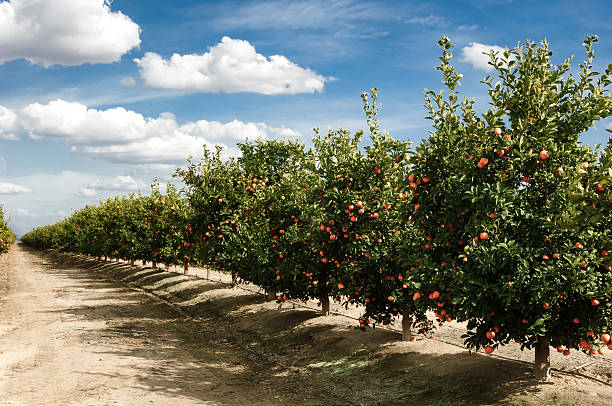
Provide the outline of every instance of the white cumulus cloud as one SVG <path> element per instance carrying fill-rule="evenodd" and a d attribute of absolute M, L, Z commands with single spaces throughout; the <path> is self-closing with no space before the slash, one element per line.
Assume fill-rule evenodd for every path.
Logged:
<path fill-rule="evenodd" d="M 119 61 L 122 55 L 140 45 L 140 27 L 127 16 L 117 11 L 110 11 L 111 0 L 8 0 L 0 3 L 0 64 L 13 60 L 22 59 L 45 66 L 56 65 L 79 65 L 85 63 L 110 63 Z"/>
<path fill-rule="evenodd" d="M 120 82 L 121 85 L 127 87 L 135 86 L 136 83 L 134 79 L 133 78 L 128 76 L 121 79 Z"/>
<path fill-rule="evenodd" d="M 87 187 L 83 188 L 81 188 L 77 193 L 76 191 L 76 196 L 83 197 L 91 197 L 96 196 L 97 192 L 95 189 Z"/>
<path fill-rule="evenodd" d="M 28 105 L 16 112 L 6 109 L 14 118 L 11 127 L 15 133 L 26 134 L 35 139 L 51 139 L 66 142 L 74 153 L 104 160 L 109 162 L 151 166 L 170 165 L 175 166 L 185 164 L 188 156 L 201 157 L 204 146 L 220 145 L 226 148 L 226 153 L 236 153 L 234 146 L 236 142 L 251 139 L 274 137 L 300 137 L 300 133 L 285 127 L 272 127 L 260 122 L 244 122 L 236 120 L 225 123 L 204 120 L 192 121 L 180 125 L 173 113 L 162 113 L 156 118 L 146 117 L 139 113 L 119 107 L 104 110 L 92 109 L 78 102 L 70 102 L 59 99 L 46 104 L 34 103 Z"/>
<path fill-rule="evenodd" d="M 113 191 L 128 191 L 126 192 L 142 190 L 146 189 L 148 185 L 141 181 L 133 178 L 134 177 L 126 175 L 124 176 L 118 176 L 114 178 L 103 179 L 99 179 L 88 187 L 93 189 L 97 189 Z"/>
<path fill-rule="evenodd" d="M 471 63 L 474 69 L 483 70 L 489 72 L 494 68 L 489 63 L 491 50 L 498 53 L 498 57 L 502 57 L 505 50 L 506 49 L 499 46 L 493 45 L 489 45 L 473 42 L 462 49 L 462 61 Z"/>
<path fill-rule="evenodd" d="M 141 59 L 135 59 L 146 85 L 153 87 L 188 91 L 233 93 L 240 92 L 251 92 L 269 95 L 284 94 L 311 93 L 322 91 L 326 81 L 331 79 L 320 75 L 307 68 L 302 68 L 281 55 L 273 55 L 268 58 L 256 52 L 255 48 L 247 41 L 234 39 L 224 36 L 221 42 L 210 48 L 209 52 L 200 55 L 196 54 L 187 55 L 173 54 L 169 60 L 153 52 L 147 52 Z"/>
<path fill-rule="evenodd" d="M 9 140 L 18 138 L 16 131 L 17 117 L 14 111 L 11 110 L 0 105 L 0 139 L 9 139 Z"/>
<path fill-rule="evenodd" d="M 19 194 L 28 194 L 32 193 L 32 190 L 26 187 L 16 184 L 10 183 L 0 182 L 0 194 L 6 195 Z"/>

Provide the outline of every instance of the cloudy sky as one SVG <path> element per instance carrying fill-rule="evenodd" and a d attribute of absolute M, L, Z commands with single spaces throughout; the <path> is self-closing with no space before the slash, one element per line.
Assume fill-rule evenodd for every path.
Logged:
<path fill-rule="evenodd" d="M 419 143 L 430 127 L 424 117 L 423 90 L 442 86 L 435 68 L 439 52 L 436 42 L 443 35 L 449 35 L 455 45 L 455 65 L 464 75 L 462 92 L 486 103 L 486 90 L 479 83 L 487 73 L 486 58 L 480 53 L 492 47 L 511 47 L 525 40 L 548 40 L 558 62 L 573 53 L 580 63 L 584 55 L 581 44 L 586 34 L 598 34 L 597 67 L 604 66 L 612 60 L 612 34 L 608 1 L 548 1 L 456 0 L 451 2 L 327 0 L 202 1 L 188 0 L 0 0 L 0 201 L 10 215 L 12 227 L 20 234 L 38 225 L 52 223 L 86 204 L 107 196 L 148 189 L 154 177 L 165 183 L 175 167 L 185 165 L 187 156 L 199 157 L 203 145 L 222 144 L 233 154 L 236 142 L 245 138 L 295 136 L 308 140 L 315 126 L 325 130 L 330 126 L 357 129 L 364 126 L 360 93 L 375 86 L 380 89 L 382 127 L 396 137 Z M 608 120 L 587 133 L 582 140 L 592 145 L 608 140 L 603 129 L 611 126 Z"/>

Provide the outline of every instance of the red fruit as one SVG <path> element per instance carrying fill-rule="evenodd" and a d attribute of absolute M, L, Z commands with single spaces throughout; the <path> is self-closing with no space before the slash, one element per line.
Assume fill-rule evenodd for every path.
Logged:
<path fill-rule="evenodd" d="M 480 168 L 482 168 L 488 164 L 488 159 L 486 158 L 481 158 L 477 165 Z"/>
<path fill-rule="evenodd" d="M 523 176 L 522 180 L 527 183 L 529 183 L 531 179 L 529 179 L 531 178 L 527 176 Z"/>
<path fill-rule="evenodd" d="M 360 201 L 358 201 L 354 204 L 358 207 L 362 207 L 363 205 L 364 204 Z"/>
<path fill-rule="evenodd" d="M 607 344 L 607 348 L 610 350 L 612 350 L 612 342 L 610 342 Z"/>
<path fill-rule="evenodd" d="M 431 180 L 427 177 L 423 177 L 422 180 L 424 183 L 427 183 Z"/>
<path fill-rule="evenodd" d="M 494 213 L 492 213 L 488 216 L 492 219 L 494 219 L 498 216 Z"/>
<path fill-rule="evenodd" d="M 489 237 L 488 233 L 484 232 L 481 232 L 480 235 L 479 234 L 481 240 L 487 240 Z"/>
<path fill-rule="evenodd" d="M 600 301 L 596 299 L 592 299 L 591 302 L 591 303 L 593 306 L 597 306 L 600 305 Z"/>
<path fill-rule="evenodd" d="M 601 339 L 604 344 L 608 344 L 609 343 L 611 338 L 610 334 L 605 333 L 601 335 Z"/>
<path fill-rule="evenodd" d="M 374 213 L 373 212 L 372 217 L 376 219 L 379 218 L 379 214 L 378 213 Z"/>
<path fill-rule="evenodd" d="M 599 184 L 596 185 L 596 190 L 599 191 L 604 191 L 605 187 L 603 185 Z"/>
<path fill-rule="evenodd" d="M 555 253 L 552 255 L 553 259 L 559 259 L 559 254 L 557 253 Z"/>
<path fill-rule="evenodd" d="M 560 346 L 559 346 L 555 349 L 557 349 L 557 352 L 561 353 L 563 352 L 563 348 Z"/>
<path fill-rule="evenodd" d="M 415 292 L 417 293 L 414 293 L 413 297 L 413 301 L 415 301 L 421 298 L 421 296 L 420 292 Z"/>
<path fill-rule="evenodd" d="M 338 289 L 344 289 L 345 286 L 341 283 L 338 284 Z"/>
<path fill-rule="evenodd" d="M 418 210 L 420 207 L 419 203 L 418 205 L 417 203 L 414 207 L 414 210 Z"/>
<path fill-rule="evenodd" d="M 576 243 L 575 244 L 575 248 L 580 249 L 584 248 L 583 244 L 582 244 L 578 242 Z"/>
<path fill-rule="evenodd" d="M 579 324 L 580 323 L 580 319 L 576 317 L 575 319 L 574 317 L 572 321 L 576 324 Z"/>
<path fill-rule="evenodd" d="M 485 352 L 485 353 L 489 354 L 493 353 L 494 349 L 491 345 L 488 345 L 484 348 Z"/>
<path fill-rule="evenodd" d="M 402 192 L 398 194 L 398 198 L 401 199 L 405 199 L 407 196 L 407 194 Z"/>
<path fill-rule="evenodd" d="M 588 350 L 591 349 L 591 345 L 585 339 L 581 339 L 579 344 L 581 348 Z"/>
<path fill-rule="evenodd" d="M 494 134 L 499 136 L 500 135 L 502 134 L 502 129 L 498 127 L 494 128 Z"/>
<path fill-rule="evenodd" d="M 438 291 L 434 291 L 431 295 L 432 299 L 434 299 L 434 300 L 439 298 L 440 296 L 440 292 Z"/>
<path fill-rule="evenodd" d="M 564 349 L 566 350 L 562 350 L 564 351 L 562 352 L 564 356 L 569 356 L 570 354 L 570 350 L 568 349 Z"/>
<path fill-rule="evenodd" d="M 356 222 L 357 221 L 357 217 L 353 216 L 350 218 L 351 223 L 352 222 Z"/>
<path fill-rule="evenodd" d="M 548 155 L 547 151 L 544 150 L 539 153 L 540 160 L 541 159 L 543 161 L 547 159 L 548 159 L 549 155 Z"/>
<path fill-rule="evenodd" d="M 488 331 L 486 334 L 486 338 L 489 339 L 493 339 L 495 336 L 495 332 L 493 331 Z"/>
<path fill-rule="evenodd" d="M 394 300 L 395 299 L 391 296 L 389 296 L 388 298 L 388 302 L 389 301 L 393 302 Z"/>
<path fill-rule="evenodd" d="M 549 256 L 548 255 L 544 255 L 541 257 L 545 260 L 548 260 L 549 258 Z"/>

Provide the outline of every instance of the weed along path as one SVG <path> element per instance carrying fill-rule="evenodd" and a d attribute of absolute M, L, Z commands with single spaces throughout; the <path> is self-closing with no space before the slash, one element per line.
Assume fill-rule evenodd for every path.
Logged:
<path fill-rule="evenodd" d="M 470 354 L 463 349 L 434 340 L 421 340 L 411 343 L 400 342 L 396 333 L 381 328 L 363 333 L 354 329 L 355 321 L 339 316 L 319 317 L 316 311 L 299 308 L 282 308 L 254 293 L 190 276 L 113 262 L 99 263 L 89 258 L 30 250 L 17 243 L 0 261 L 0 405 L 379 405 L 570 404 L 612 405 L 612 387 L 587 378 L 555 373 L 551 384 L 536 384 L 529 366 L 512 361 Z"/>

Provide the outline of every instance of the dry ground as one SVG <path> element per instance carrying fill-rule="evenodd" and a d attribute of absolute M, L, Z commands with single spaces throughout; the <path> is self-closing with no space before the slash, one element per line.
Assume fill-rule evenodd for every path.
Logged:
<path fill-rule="evenodd" d="M 552 385 L 533 382 L 529 365 L 494 357 L 469 354 L 465 349 L 436 340 L 419 340 L 413 343 L 400 343 L 398 333 L 382 329 L 364 332 L 355 329 L 355 320 L 340 316 L 320 317 L 315 311 L 263 301 L 260 295 L 222 283 L 121 263 L 98 263 L 90 258 L 30 250 L 18 244 L 0 260 L 0 405 L 368 405 L 501 405 L 612 405 L 612 386 L 590 379 L 555 372 Z M 586 369 L 601 380 L 610 378 L 609 357 Z M 578 356 L 552 360 L 565 370 L 590 360 Z M 436 335 L 453 344 L 462 326 L 454 326 Z M 508 347 L 502 355 L 512 358 L 531 357 Z"/>

